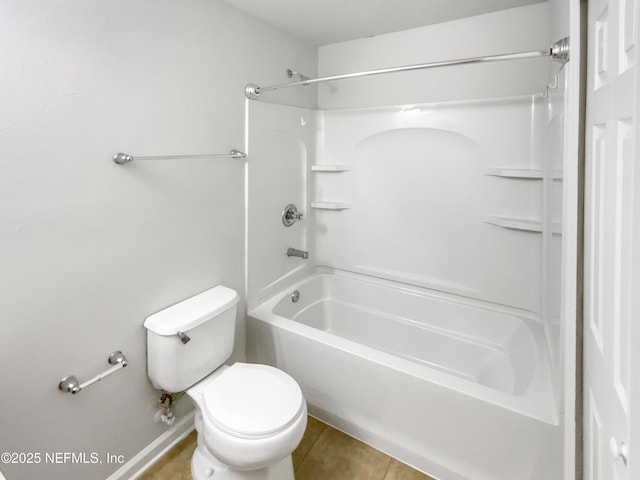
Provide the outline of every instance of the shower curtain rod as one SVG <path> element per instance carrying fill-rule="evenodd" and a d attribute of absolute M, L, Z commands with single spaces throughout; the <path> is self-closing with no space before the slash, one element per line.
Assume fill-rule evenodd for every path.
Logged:
<path fill-rule="evenodd" d="M 460 59 L 428 63 L 393 67 L 367 71 L 350 73 L 317 78 L 313 79 L 303 79 L 299 81 L 263 87 L 251 83 L 246 85 L 245 90 L 245 95 L 250 99 L 257 99 L 261 93 L 296 86 L 305 86 L 323 82 L 376 75 L 389 73 L 409 71 L 449 66 L 490 62 L 522 59 L 544 57 L 550 57 L 555 60 L 565 63 L 569 60 L 569 38 L 565 37 L 552 45 L 548 50 L 539 50 Z"/>

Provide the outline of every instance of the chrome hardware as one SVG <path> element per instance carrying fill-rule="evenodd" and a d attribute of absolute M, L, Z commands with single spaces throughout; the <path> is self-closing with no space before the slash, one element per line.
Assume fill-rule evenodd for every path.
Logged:
<path fill-rule="evenodd" d="M 612 455 L 615 459 L 621 459 L 626 467 L 627 464 L 628 452 L 628 448 L 626 444 L 622 441 L 618 446 L 618 443 L 614 437 L 611 437 L 609 443 L 610 451 Z"/>
<path fill-rule="evenodd" d="M 560 62 L 565 63 L 569 61 L 570 57 L 570 44 L 569 37 L 564 37 L 558 41 L 553 44 L 550 48 L 550 55 L 552 59 Z"/>
<path fill-rule="evenodd" d="M 491 55 L 479 57 L 463 58 L 419 64 L 399 66 L 366 71 L 348 73 L 316 78 L 307 78 L 295 71 L 291 71 L 290 79 L 293 75 L 300 77 L 299 81 L 261 87 L 252 83 L 246 85 L 245 94 L 249 99 L 256 100 L 261 93 L 292 87 L 312 85 L 325 82 L 356 78 L 397 72 L 401 72 L 460 65 L 536 58 L 541 57 L 550 57 L 565 64 L 569 59 L 569 38 L 566 37 L 553 44 L 549 49 Z"/>
<path fill-rule="evenodd" d="M 293 225 L 297 220 L 301 220 L 303 216 L 302 212 L 298 212 L 297 207 L 293 204 L 288 204 L 284 209 L 282 213 L 282 222 L 284 226 L 289 227 Z"/>
<path fill-rule="evenodd" d="M 60 382 L 58 388 L 62 391 L 68 392 L 74 394 L 78 393 L 80 390 L 80 385 L 78 380 L 74 375 L 70 375 L 63 378 Z"/>
<path fill-rule="evenodd" d="M 287 256 L 292 257 L 299 257 L 303 259 L 308 259 L 309 255 L 308 251 L 303 251 L 292 248 L 288 248 L 287 251 Z"/>
<path fill-rule="evenodd" d="M 128 163 L 132 161 L 133 161 L 133 157 L 130 155 L 123 153 L 118 153 L 114 155 L 113 160 L 115 163 L 120 165 Z"/>
<path fill-rule="evenodd" d="M 293 303 L 297 303 L 299 301 L 300 297 L 300 292 L 297 290 L 295 290 L 291 295 L 291 300 Z"/>
<path fill-rule="evenodd" d="M 128 365 L 128 361 L 121 351 L 114 351 L 108 358 L 108 362 L 112 367 L 81 384 L 79 382 L 77 378 L 73 375 L 66 376 L 60 381 L 58 387 L 61 391 L 75 394 L 89 386 L 103 379 Z"/>
<path fill-rule="evenodd" d="M 287 69 L 286 72 L 288 78 L 292 78 L 294 76 L 298 77 L 300 81 L 310 80 L 308 79 L 310 78 L 296 71 L 289 69 Z"/>
<path fill-rule="evenodd" d="M 183 344 L 184 344 L 188 343 L 191 339 L 188 335 L 183 332 L 178 331 L 177 334 L 177 335 Z"/>
<path fill-rule="evenodd" d="M 184 159 L 197 159 L 220 158 L 245 158 L 247 154 L 233 148 L 229 153 L 221 154 L 188 155 L 155 156 L 137 156 L 135 157 L 125 153 L 118 153 L 113 156 L 113 161 L 117 164 L 122 165 L 133 161 L 148 160 L 161 160 Z"/>
<path fill-rule="evenodd" d="M 250 83 L 245 86 L 245 94 L 247 98 L 254 100 L 258 99 L 258 98 L 260 94 L 260 88 L 257 84 Z"/>
<path fill-rule="evenodd" d="M 108 363 L 112 365 L 120 365 L 123 367 L 127 366 L 128 362 L 126 358 L 122 352 L 120 351 L 115 351 L 110 355 L 108 359 Z"/>

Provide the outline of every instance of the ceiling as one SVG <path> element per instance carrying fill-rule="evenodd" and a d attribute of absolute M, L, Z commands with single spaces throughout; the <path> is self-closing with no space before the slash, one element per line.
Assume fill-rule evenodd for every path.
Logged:
<path fill-rule="evenodd" d="M 224 0 L 229 4 L 282 30 L 293 36 L 315 45 L 322 45 L 398 31 L 482 14 L 505 9 L 543 2 L 544 0 L 258 0 Z"/>

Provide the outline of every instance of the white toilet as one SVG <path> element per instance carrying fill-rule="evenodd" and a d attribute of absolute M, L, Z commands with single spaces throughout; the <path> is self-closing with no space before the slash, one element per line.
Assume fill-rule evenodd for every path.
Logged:
<path fill-rule="evenodd" d="M 186 391 L 197 406 L 195 423 L 198 434 L 198 444 L 191 463 L 193 480 L 294 480 L 291 454 L 302 438 L 307 423 L 307 408 L 299 386 L 289 375 L 271 366 L 254 364 L 236 363 L 231 366 L 222 365 L 232 355 L 238 294 L 225 286 L 217 286 L 148 317 L 143 325 L 147 328 L 148 375 L 155 387 L 170 392 Z"/>

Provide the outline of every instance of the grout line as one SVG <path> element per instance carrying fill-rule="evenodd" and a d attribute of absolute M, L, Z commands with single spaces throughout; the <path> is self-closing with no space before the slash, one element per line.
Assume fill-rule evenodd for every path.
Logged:
<path fill-rule="evenodd" d="M 393 458 L 387 455 L 389 461 L 388 462 L 387 467 L 382 478 L 382 480 L 384 480 L 386 479 L 390 469 Z"/>
<path fill-rule="evenodd" d="M 185 452 L 188 452 L 187 458 L 190 459 L 197 445 L 197 437 L 191 438 L 195 431 L 195 429 L 184 438 L 177 443 L 167 452 L 145 471 L 142 474 L 139 478 L 142 480 L 150 478 L 154 478 L 159 475 L 163 477 L 167 474 L 166 471 L 171 471 L 174 465 L 185 463 L 189 467 L 191 461 L 183 462 Z"/>
<path fill-rule="evenodd" d="M 298 468 L 304 461 L 311 451 L 317 442 L 320 437 L 327 427 L 327 425 L 323 422 L 319 422 L 323 425 L 320 431 L 307 450 L 304 455 L 300 458 L 295 467 L 294 470 Z"/>

